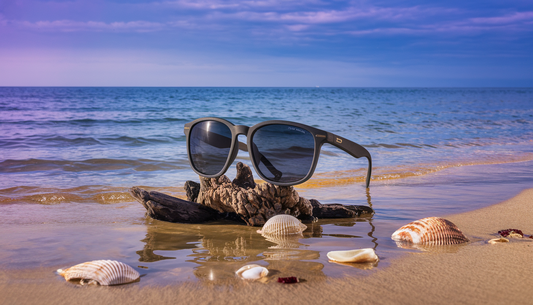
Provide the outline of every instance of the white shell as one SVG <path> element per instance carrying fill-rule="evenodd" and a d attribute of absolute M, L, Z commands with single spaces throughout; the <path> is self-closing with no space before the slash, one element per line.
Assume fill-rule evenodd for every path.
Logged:
<path fill-rule="evenodd" d="M 497 238 L 489 240 L 488 243 L 492 244 L 501 243 L 509 242 L 509 240 L 503 237 L 499 237 L 501 238 Z"/>
<path fill-rule="evenodd" d="M 455 224 L 445 219 L 437 217 L 428 217 L 410 223 L 400 228 L 392 234 L 391 238 L 396 241 L 403 242 L 407 242 L 417 244 L 444 245 L 460 244 L 469 241 L 468 239 Z"/>
<path fill-rule="evenodd" d="M 128 265 L 121 262 L 110 260 L 96 260 L 90 262 L 82 263 L 71 267 L 64 270 L 60 269 L 57 270 L 58 274 L 64 277 L 67 281 L 76 279 L 97 281 L 101 285 L 118 285 L 132 282 L 137 280 L 141 275 L 134 269 Z"/>
<path fill-rule="evenodd" d="M 306 225 L 302 224 L 300 220 L 293 216 L 284 214 L 280 214 L 274 216 L 267 221 L 264 225 L 262 229 L 257 231 L 258 233 L 270 235 L 280 235 L 301 234 L 307 227 Z"/>
<path fill-rule="evenodd" d="M 259 279 L 268 275 L 268 269 L 262 266 L 255 264 L 249 264 L 251 265 L 246 265 L 242 267 L 238 270 L 236 271 L 236 275 L 237 275 L 243 279 L 250 280 L 254 280 Z"/>
<path fill-rule="evenodd" d="M 331 251 L 327 253 L 327 257 L 331 260 L 336 262 L 351 263 L 366 263 L 375 262 L 379 260 L 379 259 L 375 252 L 373 248 L 365 248 L 363 249 L 352 250 L 342 251 Z"/>

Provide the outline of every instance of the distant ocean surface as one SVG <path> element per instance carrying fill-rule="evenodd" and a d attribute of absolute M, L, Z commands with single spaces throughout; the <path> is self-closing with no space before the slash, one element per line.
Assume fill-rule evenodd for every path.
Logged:
<path fill-rule="evenodd" d="M 236 124 L 253 125 L 266 120 L 280 119 L 304 123 L 345 137 L 366 147 L 374 158 L 373 185 L 380 182 L 430 174 L 446 168 L 475 164 L 495 164 L 533 160 L 533 88 L 172 88 L 12 87 L 0 87 L 0 202 L 27 200 L 51 201 L 90 200 L 97 198 L 104 200 L 128 200 L 123 188 L 139 185 L 179 193 L 186 180 L 198 180 L 188 164 L 183 128 L 185 123 L 201 117 L 212 116 L 224 118 Z M 326 143 L 323 148 L 314 178 L 301 188 L 311 188 L 351 184 L 362 185 L 367 159 L 356 159 Z M 248 154 L 240 152 L 238 159 L 250 165 Z M 42 196 L 49 193 L 62 193 L 57 196 Z M 234 177 L 233 166 L 227 176 Z"/>

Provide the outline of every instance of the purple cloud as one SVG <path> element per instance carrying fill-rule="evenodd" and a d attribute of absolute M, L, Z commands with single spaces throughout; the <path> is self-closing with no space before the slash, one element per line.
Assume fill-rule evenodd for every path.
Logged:
<path fill-rule="evenodd" d="M 513 14 L 502 16 L 491 17 L 475 18 L 470 18 L 470 22 L 478 24 L 495 24 L 493 25 L 501 24 L 518 23 L 523 21 L 528 22 L 533 21 L 533 11 L 528 11 L 526 12 L 516 12 Z"/>
<path fill-rule="evenodd" d="M 12 22 L 16 25 L 33 29 L 41 30 L 70 32 L 81 31 L 124 31 L 147 32 L 160 30 L 166 26 L 165 24 L 153 22 L 141 21 L 119 22 L 114 22 L 108 23 L 97 21 L 90 21 L 84 22 L 68 20 L 57 20 L 55 21 L 44 21 L 30 22 L 26 21 L 18 22 Z"/>

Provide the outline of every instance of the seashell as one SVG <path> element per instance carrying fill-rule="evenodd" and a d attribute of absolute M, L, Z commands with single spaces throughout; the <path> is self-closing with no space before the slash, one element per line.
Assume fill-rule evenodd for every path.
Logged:
<path fill-rule="evenodd" d="M 251 265 L 246 265 L 237 270 L 235 274 L 243 279 L 250 280 L 255 280 L 259 279 L 268 275 L 268 269 L 262 266 L 255 264 L 249 264 Z"/>
<path fill-rule="evenodd" d="M 402 241 L 417 244 L 444 245 L 458 244 L 468 242 L 468 239 L 455 224 L 445 219 L 437 217 L 428 217 L 410 223 L 400 228 L 392 234 L 391 238 L 396 241 Z"/>
<path fill-rule="evenodd" d="M 112 260 L 94 260 L 96 261 L 87 262 L 76 265 L 66 269 L 58 269 L 57 273 L 62 276 L 68 281 L 70 280 L 81 279 L 83 284 L 83 280 L 90 280 L 90 282 L 95 282 L 101 285 L 118 285 L 133 282 L 140 278 L 140 274 L 135 269 L 124 263 Z"/>
<path fill-rule="evenodd" d="M 509 242 L 509 240 L 503 237 L 499 237 L 501 238 L 497 238 L 489 240 L 488 243 L 493 244 Z"/>
<path fill-rule="evenodd" d="M 366 263 L 375 262 L 379 260 L 379 259 L 375 252 L 373 248 L 366 248 L 362 249 L 342 251 L 331 251 L 327 253 L 327 256 L 331 261 L 345 263 Z"/>
<path fill-rule="evenodd" d="M 264 225 L 262 229 L 257 231 L 258 233 L 270 235 L 282 235 L 301 234 L 307 227 L 306 225 L 302 224 L 300 220 L 293 216 L 284 214 L 280 214 L 274 216 L 267 221 Z"/>

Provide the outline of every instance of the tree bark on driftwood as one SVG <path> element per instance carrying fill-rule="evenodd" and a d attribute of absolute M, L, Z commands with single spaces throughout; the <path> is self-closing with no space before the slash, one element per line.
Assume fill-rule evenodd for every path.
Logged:
<path fill-rule="evenodd" d="M 289 214 L 304 220 L 311 220 L 316 218 L 347 218 L 365 216 L 370 216 L 374 213 L 372 208 L 365 206 L 346 206 L 339 204 L 323 204 L 313 199 L 309 200 L 299 196 L 292 186 L 279 186 L 269 183 L 255 184 L 250 168 L 239 161 L 237 165 L 237 177 L 232 181 L 225 175 L 215 178 L 208 178 L 200 177 L 200 184 L 188 180 L 185 185 L 188 200 L 183 200 L 154 191 L 148 192 L 136 187 L 129 190 L 132 194 L 146 209 L 151 218 L 173 222 L 198 223 L 223 218 L 233 219 L 237 218 L 252 226 L 261 226 L 271 217 L 278 214 Z"/>

